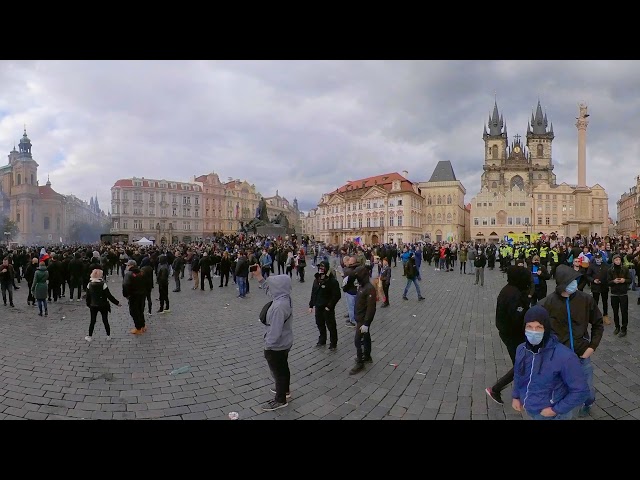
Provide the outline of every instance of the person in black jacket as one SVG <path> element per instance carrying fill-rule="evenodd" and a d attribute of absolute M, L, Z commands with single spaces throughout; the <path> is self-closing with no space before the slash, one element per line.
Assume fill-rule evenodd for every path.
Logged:
<path fill-rule="evenodd" d="M 77 301 L 79 302 L 81 297 L 82 291 L 82 284 L 83 266 L 80 253 L 75 253 L 74 258 L 70 260 L 68 268 L 69 280 L 69 301 L 73 301 L 74 291 L 77 287 Z"/>
<path fill-rule="evenodd" d="M 25 274 L 25 278 L 27 282 L 29 291 L 28 296 L 28 305 L 35 306 L 36 300 L 31 289 L 32 289 L 33 280 L 35 275 L 35 272 L 38 268 L 38 258 L 33 258 L 30 263 L 26 269 Z"/>
<path fill-rule="evenodd" d="M 487 263 L 487 258 L 482 248 L 478 247 L 475 257 L 474 261 L 475 275 L 475 281 L 474 285 L 477 285 L 479 281 L 482 287 L 484 284 L 484 269 Z"/>
<path fill-rule="evenodd" d="M 154 287 L 153 278 L 153 273 L 154 271 L 150 261 L 150 257 L 146 256 L 142 260 L 140 269 L 143 274 L 145 293 L 146 302 L 148 305 L 148 315 L 152 317 L 152 298 L 151 293 Z"/>
<path fill-rule="evenodd" d="M 507 284 L 503 287 L 498 296 L 496 306 L 496 315 L 495 319 L 500 338 L 507 349 L 512 362 L 512 368 L 491 387 L 484 390 L 490 398 L 500 405 L 504 403 L 501 397 L 501 392 L 507 385 L 513 381 L 514 375 L 513 365 L 515 361 L 517 347 L 525 341 L 524 328 L 524 316 L 530 305 L 529 293 L 531 289 L 532 279 L 531 275 L 526 267 L 516 265 L 507 267 Z"/>
<path fill-rule="evenodd" d="M 200 287 L 201 291 L 204 291 L 204 287 L 205 279 L 207 279 L 209 284 L 210 290 L 213 290 L 213 284 L 211 276 L 211 271 L 212 259 L 207 252 L 204 252 L 201 259 L 200 264 Z"/>
<path fill-rule="evenodd" d="M 608 314 L 609 291 L 608 278 L 609 265 L 604 262 L 601 253 L 597 252 L 594 256 L 593 260 L 590 264 L 586 274 L 587 279 L 591 286 L 591 292 L 597 306 L 599 304 L 600 296 L 602 299 L 602 304 L 603 322 L 606 326 L 611 324 Z"/>
<path fill-rule="evenodd" d="M 376 313 L 376 295 L 375 288 L 369 280 L 369 270 L 364 266 L 358 266 L 355 270 L 355 275 L 359 284 L 355 302 L 355 318 L 357 323 L 355 333 L 356 363 L 350 371 L 350 375 L 356 374 L 363 370 L 365 362 L 372 362 L 371 353 L 371 339 L 369 330 Z"/>
<path fill-rule="evenodd" d="M 160 306 L 157 313 L 170 313 L 168 292 L 169 276 L 169 267 L 168 260 L 166 255 L 160 255 L 159 260 L 159 264 L 157 274 L 157 281 L 159 289 L 159 298 Z"/>
<path fill-rule="evenodd" d="M 145 282 L 143 274 L 138 267 L 135 260 L 131 259 L 127 261 L 125 276 L 122 286 L 123 296 L 128 299 L 129 305 L 129 312 L 134 322 L 135 328 L 130 331 L 131 334 L 138 335 L 144 333 L 146 330 L 144 311 L 146 291 Z"/>
<path fill-rule="evenodd" d="M 89 334 L 84 339 L 91 343 L 98 312 L 100 312 L 107 336 L 106 339 L 110 341 L 110 326 L 108 320 L 108 314 L 111 310 L 109 302 L 117 306 L 121 306 L 120 302 L 111 294 L 107 285 L 103 280 L 103 270 L 98 269 L 94 269 L 90 276 L 90 281 L 87 287 L 86 303 L 90 310 L 90 319 Z"/>
<path fill-rule="evenodd" d="M 384 308 L 389 306 L 389 291 L 391 279 L 391 269 L 388 258 L 384 257 L 382 263 L 382 268 L 379 277 L 379 281 L 382 282 L 382 286 L 384 294 L 384 300 L 380 308 Z"/>
<path fill-rule="evenodd" d="M 341 297 L 340 286 L 334 275 L 330 270 L 330 265 L 328 261 L 323 261 L 318 264 L 312 289 L 309 305 L 309 313 L 312 313 L 315 306 L 315 318 L 319 333 L 319 338 L 316 347 L 320 347 L 326 345 L 327 335 L 327 328 L 329 331 L 329 339 L 330 341 L 329 350 L 335 350 L 337 346 L 338 337 L 335 314 L 335 307 Z"/>
<path fill-rule="evenodd" d="M 228 252 L 226 250 L 222 255 L 219 265 L 220 277 L 220 283 L 219 287 L 223 287 L 223 280 L 224 282 L 224 286 L 228 286 L 229 276 L 231 268 L 231 260 Z"/>
<path fill-rule="evenodd" d="M 620 254 L 613 254 L 613 266 L 608 270 L 608 284 L 611 290 L 611 304 L 614 316 L 614 322 L 615 326 L 614 335 L 619 335 L 619 337 L 623 337 L 627 335 L 628 317 L 628 289 L 631 282 L 630 274 L 628 268 L 622 264 L 622 258 Z M 622 325 L 620 322 L 620 312 L 622 319 Z"/>

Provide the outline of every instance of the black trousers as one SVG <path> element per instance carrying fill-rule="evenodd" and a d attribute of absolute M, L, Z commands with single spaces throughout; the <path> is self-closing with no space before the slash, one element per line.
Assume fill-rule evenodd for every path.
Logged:
<path fill-rule="evenodd" d="M 159 294 L 159 299 L 160 305 L 159 310 L 161 311 L 165 310 L 169 310 L 169 303 L 168 290 L 169 288 L 168 283 L 164 284 L 158 282 Z"/>
<path fill-rule="evenodd" d="M 614 323 L 616 328 L 620 328 L 621 326 L 621 330 L 626 331 L 628 323 L 628 295 L 611 295 L 611 304 L 614 316 Z M 620 323 L 619 314 L 619 310 L 621 311 L 622 325 Z"/>
<path fill-rule="evenodd" d="M 31 303 L 35 304 L 35 298 L 33 295 L 32 290 L 31 292 L 32 284 L 34 282 L 30 281 L 32 282 L 28 282 L 28 304 Z"/>
<path fill-rule="evenodd" d="M 135 328 L 139 330 L 145 326 L 144 308 L 145 304 L 145 295 L 137 295 L 129 297 L 129 312 L 134 322 Z"/>
<path fill-rule="evenodd" d="M 515 361 L 517 346 L 525 341 L 524 333 L 521 338 L 519 337 L 515 337 L 501 333 L 500 332 L 499 336 L 506 347 L 513 365 Z M 513 381 L 514 377 L 514 368 L 513 367 L 491 387 L 493 391 L 498 393 L 502 391 L 507 385 Z"/>
<path fill-rule="evenodd" d="M 542 295 L 542 291 L 541 291 L 539 286 L 535 287 L 534 291 L 530 300 L 530 306 L 532 306 L 536 305 L 539 300 L 543 299 L 546 295 Z"/>
<path fill-rule="evenodd" d="M 146 294 L 146 301 L 148 304 L 148 311 L 151 315 L 152 311 L 152 305 L 151 290 L 148 290 Z M 144 310 L 144 301 L 143 303 L 143 312 Z"/>
<path fill-rule="evenodd" d="M 204 291 L 204 286 L 205 278 L 209 280 L 208 281 L 210 289 L 213 289 L 213 284 L 210 271 L 206 272 L 205 271 L 201 271 L 200 280 L 200 289 Z"/>
<path fill-rule="evenodd" d="M 284 262 L 278 261 L 277 260 L 278 268 L 278 275 L 286 273 L 285 272 L 285 266 Z"/>
<path fill-rule="evenodd" d="M 48 295 L 49 299 L 53 298 L 53 301 L 57 301 L 57 300 L 60 296 L 60 283 L 56 282 L 52 282 L 50 281 L 48 285 Z"/>
<path fill-rule="evenodd" d="M 466 274 L 466 261 L 460 261 L 460 272 Z"/>
<path fill-rule="evenodd" d="M 220 275 L 220 286 L 223 286 L 223 279 L 224 281 L 224 285 L 226 286 L 228 285 L 229 277 L 229 271 L 225 271 L 227 272 L 221 272 Z"/>
<path fill-rule="evenodd" d="M 390 284 L 383 282 L 382 284 L 384 296 L 385 296 L 385 304 L 389 305 L 389 290 Z"/>
<path fill-rule="evenodd" d="M 355 344 L 357 355 L 357 363 L 363 363 L 364 359 L 371 356 L 371 348 L 370 325 L 368 332 L 364 334 L 360 332 L 360 327 L 365 324 L 357 321 L 355 332 L 354 344 Z"/>
<path fill-rule="evenodd" d="M 290 392 L 290 371 L 288 363 L 288 359 L 289 349 L 285 350 L 265 350 L 264 353 L 266 359 L 273 378 L 275 382 L 275 388 L 276 392 L 275 401 L 282 403 L 286 403 L 286 394 Z"/>
<path fill-rule="evenodd" d="M 302 267 L 298 266 L 298 273 L 300 282 L 304 283 L 304 279 L 305 267 Z"/>
<path fill-rule="evenodd" d="M 91 317 L 89 329 L 89 336 L 90 338 L 93 334 L 97 318 L 98 311 L 99 313 L 100 311 L 107 336 L 110 336 L 110 326 L 108 320 L 108 309 L 106 308 L 101 309 L 97 307 L 90 307 L 90 313 Z"/>
<path fill-rule="evenodd" d="M 0 287 L 2 294 L 4 304 L 6 305 L 7 300 L 6 295 L 8 291 L 9 298 L 9 302 L 12 306 L 13 304 L 13 285 L 10 283 L 1 283 Z"/>
<path fill-rule="evenodd" d="M 608 315 L 608 302 L 609 290 L 607 289 L 601 292 L 592 292 L 592 295 L 595 301 L 596 305 L 598 305 L 600 297 L 602 297 L 602 311 L 603 315 Z"/>
<path fill-rule="evenodd" d="M 322 344 L 326 344 L 327 338 L 327 328 L 329 331 L 330 346 L 337 346 L 338 336 L 335 315 L 335 310 L 326 310 L 325 306 L 320 306 L 315 308 L 315 318 L 319 333 L 319 338 L 318 343 Z"/>
<path fill-rule="evenodd" d="M 73 297 L 74 289 L 77 288 L 77 299 L 81 299 L 82 288 L 81 283 L 81 279 L 72 277 L 70 283 L 69 291 L 70 289 L 70 294 L 69 298 L 73 300 Z"/>

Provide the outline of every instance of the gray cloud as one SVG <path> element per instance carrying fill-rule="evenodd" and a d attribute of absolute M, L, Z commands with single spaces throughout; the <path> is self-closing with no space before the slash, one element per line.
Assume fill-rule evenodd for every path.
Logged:
<path fill-rule="evenodd" d="M 554 161 L 559 182 L 576 183 L 577 133 L 574 123 L 580 101 L 589 104 L 587 183 L 599 183 L 608 191 L 611 217 L 615 217 L 615 201 L 634 184 L 640 147 L 634 120 L 640 105 L 637 84 L 640 67 L 638 61 L 43 61 L 0 63 L 0 146 L 7 154 L 19 139 L 26 122 L 42 182 L 49 173 L 55 190 L 87 199 L 97 192 L 104 208 L 109 204 L 109 188 L 119 177 L 139 176 L 186 180 L 214 170 L 224 181 L 229 177 L 247 179 L 265 196 L 278 192 L 291 200 L 296 196 L 303 210 L 314 207 L 322 194 L 354 179 L 387 172 L 408 170 L 411 181 L 427 181 L 438 160 L 450 160 L 467 190 L 467 202 L 479 189 L 483 160 L 482 131 L 497 95 L 498 106 L 506 121 L 511 141 L 516 133 L 524 136 L 533 109 L 539 98 L 555 130 Z"/>

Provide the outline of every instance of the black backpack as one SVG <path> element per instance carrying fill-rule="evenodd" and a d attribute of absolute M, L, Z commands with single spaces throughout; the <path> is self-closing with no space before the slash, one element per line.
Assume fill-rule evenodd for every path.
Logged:
<path fill-rule="evenodd" d="M 264 305 L 259 315 L 259 318 L 261 322 L 262 323 L 266 326 L 270 326 L 270 324 L 267 324 L 266 319 L 267 313 L 273 302 L 273 300 L 271 300 Z M 287 322 L 289 318 L 291 318 L 293 311 L 292 311 L 291 315 L 285 319 L 285 323 Z"/>

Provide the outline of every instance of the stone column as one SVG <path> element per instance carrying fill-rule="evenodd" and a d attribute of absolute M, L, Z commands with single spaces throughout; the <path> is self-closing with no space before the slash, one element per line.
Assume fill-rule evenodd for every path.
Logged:
<path fill-rule="evenodd" d="M 578 130 L 578 187 L 579 189 L 587 187 L 586 182 L 586 131 L 588 124 L 587 118 L 589 115 L 587 112 L 587 108 L 586 104 L 579 104 L 579 116 L 577 119 L 576 126 Z"/>

